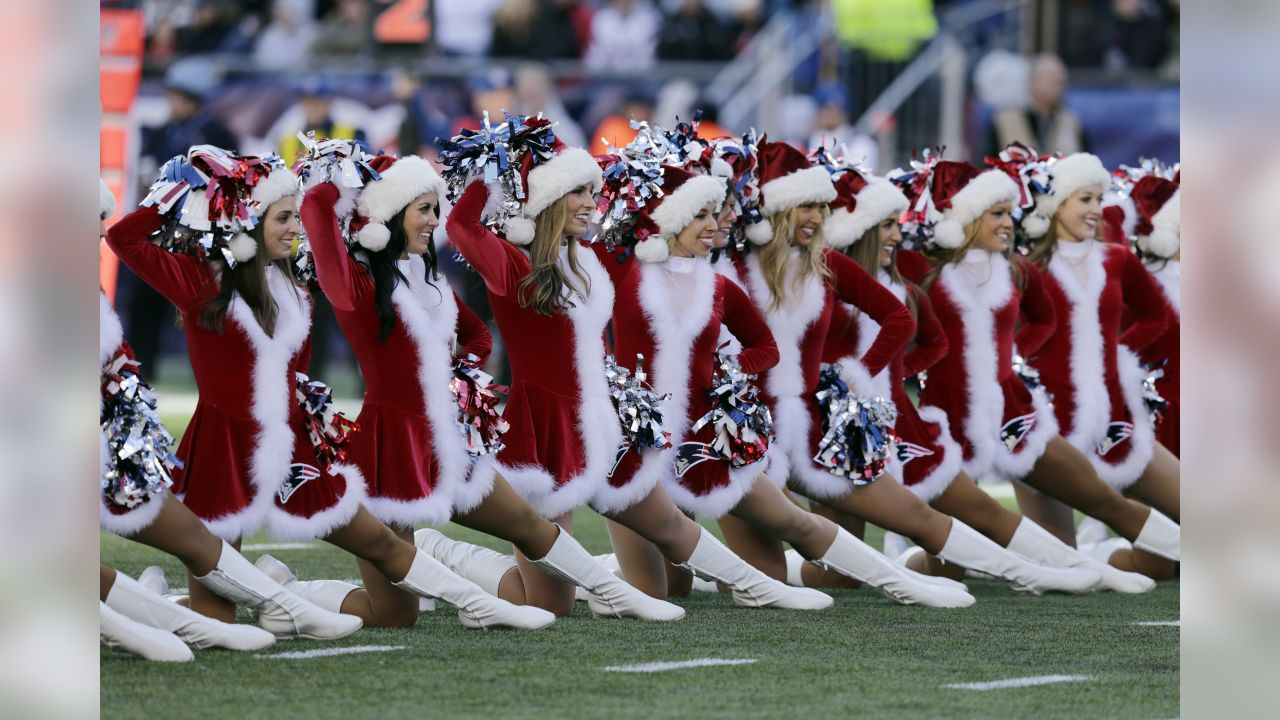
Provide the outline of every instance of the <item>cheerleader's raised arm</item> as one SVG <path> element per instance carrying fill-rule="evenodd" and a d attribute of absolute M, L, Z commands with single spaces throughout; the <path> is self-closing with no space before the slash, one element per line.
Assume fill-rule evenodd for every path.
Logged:
<path fill-rule="evenodd" d="M 153 207 L 141 207 L 120 220 L 107 233 L 106 242 L 119 259 L 150 286 L 181 310 L 192 308 L 216 290 L 212 273 L 207 264 L 194 257 L 170 252 L 150 240 L 150 236 L 165 225 L 168 220 Z"/>
<path fill-rule="evenodd" d="M 465 259 L 485 281 L 486 286 L 493 294 L 506 297 L 514 295 L 518 291 L 520 283 L 532 267 L 530 261 L 518 248 L 495 235 L 482 221 L 482 214 L 489 197 L 489 188 L 479 181 L 472 183 L 464 192 L 450 214 L 447 223 L 447 232 L 451 241 Z"/>
<path fill-rule="evenodd" d="M 325 182 L 307 191 L 301 204 L 300 213 L 315 262 L 317 279 L 326 297 L 335 309 L 350 312 L 355 310 L 356 298 L 373 289 L 371 283 L 357 281 L 360 274 L 354 267 L 354 261 L 347 251 L 334 209 L 340 195 L 339 188 L 331 183 Z"/>

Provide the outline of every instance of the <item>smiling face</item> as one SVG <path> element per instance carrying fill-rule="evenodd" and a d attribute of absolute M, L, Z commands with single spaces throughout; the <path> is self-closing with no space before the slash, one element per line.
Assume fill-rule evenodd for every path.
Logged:
<path fill-rule="evenodd" d="M 274 202 L 268 207 L 261 220 L 265 251 L 269 260 L 287 259 L 292 254 L 293 244 L 300 234 L 300 229 L 294 196 L 287 196 Z"/>
<path fill-rule="evenodd" d="M 738 220 L 738 215 L 731 201 L 726 201 L 720 211 L 717 217 L 717 226 L 714 245 L 715 248 L 724 248 L 728 243 L 734 224 Z"/>
<path fill-rule="evenodd" d="M 1009 248 L 1013 237 L 1013 231 L 1012 202 L 1005 201 L 996 204 L 987 210 L 977 221 L 977 232 L 973 246 L 976 249 L 986 250 L 997 253 L 1003 253 Z"/>
<path fill-rule="evenodd" d="M 1102 185 L 1083 188 L 1073 194 L 1060 205 L 1054 216 L 1056 236 L 1060 239 L 1078 242 L 1095 238 L 1102 219 L 1101 201 L 1104 191 Z"/>
<path fill-rule="evenodd" d="M 563 234 L 568 238 L 576 238 L 587 234 L 591 214 L 594 208 L 594 200 L 593 187 L 590 183 L 577 187 L 566 196 L 566 205 L 567 217 Z"/>
<path fill-rule="evenodd" d="M 880 222 L 877 228 L 880 250 L 878 257 L 880 267 L 887 268 L 892 265 L 896 248 L 901 244 L 902 240 L 900 228 L 896 218 L 891 216 Z"/>
<path fill-rule="evenodd" d="M 823 210 L 827 206 L 823 203 L 804 203 L 795 209 L 796 228 L 792 240 L 793 244 L 803 247 L 807 247 L 812 243 L 823 223 Z"/>
<path fill-rule="evenodd" d="M 440 209 L 438 195 L 434 192 L 427 192 L 416 197 L 405 209 L 402 227 L 406 237 L 406 244 L 403 258 L 407 258 L 410 254 L 424 254 L 433 242 L 433 233 L 440 223 Z"/>
<path fill-rule="evenodd" d="M 715 212 L 715 203 L 708 203 L 699 212 L 690 223 L 674 239 L 671 255 L 678 257 L 706 257 L 715 245 L 718 226 L 718 219 Z"/>

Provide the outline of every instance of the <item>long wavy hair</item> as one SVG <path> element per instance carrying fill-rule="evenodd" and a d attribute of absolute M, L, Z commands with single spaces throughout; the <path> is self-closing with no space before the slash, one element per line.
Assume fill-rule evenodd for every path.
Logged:
<path fill-rule="evenodd" d="M 573 293 L 584 299 L 591 293 L 590 280 L 579 264 L 576 255 L 579 243 L 571 239 L 568 243 L 567 254 L 568 273 L 559 263 L 559 252 L 564 239 L 564 230 L 568 219 L 567 196 L 563 196 L 536 216 L 534 238 L 529 246 L 532 269 L 520 283 L 519 296 L 521 307 L 528 308 L 539 314 L 548 315 L 574 307 Z M 569 276 L 569 272 L 582 282 L 579 287 Z"/>
<path fill-rule="evenodd" d="M 268 336 L 274 336 L 279 309 L 269 289 L 266 272 L 268 266 L 273 265 L 287 278 L 291 280 L 289 284 L 295 295 L 300 295 L 289 259 L 269 260 L 264 237 L 264 222 L 260 222 L 249 234 L 255 240 L 256 254 L 250 261 L 237 263 L 234 268 L 215 260 L 215 265 L 221 265 L 218 292 L 201 306 L 197 319 L 198 326 L 207 331 L 222 334 L 225 326 L 225 318 L 231 303 L 236 296 L 242 298 L 253 314 L 259 325 Z"/>
<path fill-rule="evenodd" d="M 787 276 L 793 237 L 797 228 L 797 209 L 793 208 L 771 217 L 773 232 L 772 239 L 758 251 L 760 268 L 773 298 L 769 310 L 775 310 L 785 302 L 788 290 Z M 825 243 L 820 225 L 808 246 L 802 247 L 799 260 L 800 270 L 792 280 L 797 289 L 812 274 L 825 282 L 832 274 L 825 261 L 824 255 Z M 829 210 L 823 209 L 823 219 L 829 214 Z"/>
<path fill-rule="evenodd" d="M 958 264 L 976 244 L 979 234 L 982 215 L 964 227 L 964 242 L 958 248 L 941 248 L 933 245 L 924 251 L 932 262 L 932 267 L 923 279 L 921 286 L 926 289 L 932 285 L 944 266 L 951 264 Z M 1009 262 L 1011 277 L 1015 286 L 1020 289 L 1026 287 L 1020 257 L 1014 253 L 1014 243 L 1009 243 L 1009 247 L 1002 253 Z"/>
<path fill-rule="evenodd" d="M 379 325 L 378 339 L 385 342 L 395 326 L 398 318 L 392 299 L 392 293 L 399 282 L 407 284 L 408 280 L 396 264 L 409 243 L 403 224 L 408 205 L 387 221 L 386 225 L 390 232 L 390 239 L 385 247 L 378 251 L 358 251 L 355 257 L 370 273 L 375 285 L 375 308 Z M 441 292 L 434 281 L 439 280 L 437 251 L 433 242 L 429 242 L 423 257 L 425 268 L 424 279 L 437 293 Z M 437 217 L 440 212 L 437 205 Z"/>

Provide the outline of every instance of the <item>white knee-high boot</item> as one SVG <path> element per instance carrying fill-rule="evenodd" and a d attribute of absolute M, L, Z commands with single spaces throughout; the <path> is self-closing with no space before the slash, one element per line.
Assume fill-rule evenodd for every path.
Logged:
<path fill-rule="evenodd" d="M 503 627 L 531 630 L 543 629 L 556 621 L 553 613 L 531 606 L 518 606 L 487 593 L 474 583 L 450 571 L 447 567 L 424 552 L 416 549 L 415 558 L 406 576 L 393 585 L 422 597 L 438 598 L 457 607 L 459 620 L 465 627 L 476 629 Z"/>
<path fill-rule="evenodd" d="M 743 607 L 766 607 L 811 610 L 820 610 L 831 606 L 834 601 L 830 596 L 815 590 L 804 588 L 794 588 L 774 580 L 742 560 L 705 529 L 701 528 L 700 538 L 690 558 L 684 563 L 678 565 L 704 578 L 720 582 L 731 588 L 734 602 Z"/>
<path fill-rule="evenodd" d="M 1065 544 L 1052 534 L 1028 518 L 1023 517 L 1007 549 L 1042 564 L 1057 567 L 1069 567 L 1089 569 L 1099 573 L 1101 580 L 1098 588 L 1122 593 L 1135 594 L 1150 592 L 1155 586 L 1154 580 L 1137 573 L 1123 571 L 1088 555 Z"/>
<path fill-rule="evenodd" d="M 837 536 L 832 545 L 822 557 L 812 561 L 821 568 L 842 574 L 876 588 L 893 601 L 900 604 L 948 608 L 960 608 L 972 606 L 977 600 L 957 583 L 944 584 L 931 582 L 922 576 L 896 564 L 842 528 L 837 528 Z"/>
<path fill-rule="evenodd" d="M 215 647 L 246 651 L 263 649 L 274 644 L 275 636 L 258 627 L 221 622 L 169 601 L 145 588 L 132 578 L 118 571 L 115 580 L 105 601 L 108 606 L 133 620 L 173 633 L 189 646 L 199 649 Z"/>
<path fill-rule="evenodd" d="M 959 520 L 952 518 L 952 527 L 943 548 L 937 555 L 944 560 L 987 573 L 1005 580 L 1017 591 L 1039 595 L 1052 591 L 1076 594 L 1089 592 L 1100 584 L 1102 578 L 1098 572 L 1085 568 L 1062 569 L 1040 565 L 1002 547 Z"/>
<path fill-rule="evenodd" d="M 190 649 L 174 634 L 131 619 L 113 609 L 104 602 L 100 602 L 100 640 L 109 647 L 126 651 L 152 661 L 165 662 L 189 662 L 195 659 Z"/>
<path fill-rule="evenodd" d="M 1152 507 L 1149 517 L 1137 536 L 1133 541 L 1133 547 L 1165 558 L 1180 563 L 1180 526 L 1167 516 Z"/>
<path fill-rule="evenodd" d="M 353 584 L 336 580 L 319 580 L 303 581 L 298 579 L 286 564 L 268 554 L 264 554 L 255 561 L 255 566 L 267 575 L 293 593 L 331 612 L 341 612 L 342 604 L 350 593 L 361 588 Z"/>

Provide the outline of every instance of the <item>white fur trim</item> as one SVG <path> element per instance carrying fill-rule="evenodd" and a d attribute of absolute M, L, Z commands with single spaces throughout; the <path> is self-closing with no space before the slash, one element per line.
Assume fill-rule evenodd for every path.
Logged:
<path fill-rule="evenodd" d="M 104 179 L 100 178 L 100 219 L 105 220 L 114 215 L 117 208 L 116 199 Z"/>
<path fill-rule="evenodd" d="M 1111 175 L 1096 156 L 1088 153 L 1075 153 L 1055 162 L 1048 167 L 1052 177 L 1051 184 L 1053 192 L 1049 195 L 1037 195 L 1034 213 L 1050 221 L 1062 203 L 1077 192 L 1089 186 L 1100 186 L 1104 192 L 1111 184 Z M 1048 229 L 1047 224 L 1038 236 L 1026 230 L 1031 237 L 1041 237 Z"/>
<path fill-rule="evenodd" d="M 993 169 L 983 172 L 975 177 L 951 198 L 951 206 L 943 212 L 945 219 L 954 222 L 958 227 L 960 242 L 953 244 L 944 244 L 944 240 L 938 236 L 942 223 L 935 230 L 935 240 L 945 247 L 953 248 L 963 244 L 963 229 L 971 223 L 979 218 L 989 209 L 1000 202 L 1007 201 L 1017 204 L 1021 194 L 1016 183 L 1002 170 Z"/>
<path fill-rule="evenodd" d="M 580 268 L 590 279 L 590 292 L 585 299 L 575 297 L 577 304 L 565 311 L 574 329 L 573 362 L 580 393 L 577 428 L 584 447 L 585 463 L 582 471 L 559 486 L 547 470 L 533 466 L 512 467 L 498 462 L 498 471 L 529 503 L 535 510 L 548 519 L 556 518 L 582 504 L 598 492 L 615 460 L 622 441 L 622 435 L 604 375 L 604 351 L 602 334 L 611 317 L 614 298 L 614 290 L 609 276 L 594 254 L 581 246 L 577 257 Z"/>
<path fill-rule="evenodd" d="M 660 479 L 673 475 L 676 449 L 683 441 L 688 428 L 689 395 L 695 391 L 690 385 L 692 349 L 695 342 L 709 324 L 715 299 L 716 277 L 708 262 L 695 264 L 692 272 L 678 280 L 690 285 L 690 293 L 677 298 L 667 286 L 669 272 L 664 265 L 644 265 L 639 267 L 640 276 L 634 300 L 640 303 L 655 345 L 654 357 L 647 359 L 652 384 L 658 395 L 670 395 L 663 408 L 664 428 L 671 435 L 671 446 L 663 451 L 642 450 L 641 464 L 631 480 L 621 489 L 606 485 L 592 498 L 591 505 L 602 513 L 618 512 L 645 498 Z"/>
<path fill-rule="evenodd" d="M 881 326 L 866 313 L 845 302 L 851 313 L 856 313 L 858 328 L 858 343 L 856 349 L 856 356 L 847 356 L 838 361 L 841 368 L 841 379 L 858 395 L 876 397 L 891 401 L 893 396 L 889 365 L 873 378 L 861 361 L 880 333 Z M 897 299 L 905 304 L 906 296 L 906 286 L 892 282 L 885 272 L 880 271 L 875 274 L 879 282 L 894 294 Z"/>
<path fill-rule="evenodd" d="M 634 251 L 637 259 L 645 263 L 661 263 L 668 259 L 669 255 L 668 241 L 664 235 L 652 235 L 636 244 Z"/>
<path fill-rule="evenodd" d="M 518 246 L 526 246 L 532 242 L 536 233 L 535 223 L 527 217 L 519 216 L 508 218 L 504 224 L 504 238 L 509 242 Z"/>
<path fill-rule="evenodd" d="M 1102 204 L 1103 208 L 1114 207 L 1121 208 L 1123 220 L 1122 225 L 1122 230 L 1126 238 L 1134 234 L 1136 227 L 1138 214 L 1134 203 L 1131 196 L 1127 196 L 1119 197 L 1113 194 L 1108 194 Z"/>
<path fill-rule="evenodd" d="M 708 204 L 718 203 L 725 197 L 726 187 L 724 179 L 704 175 L 692 177 L 673 192 L 666 195 L 649 216 L 659 228 L 662 234 L 673 235 L 678 234 L 690 225 L 699 212 Z"/>
<path fill-rule="evenodd" d="M 446 184 L 428 161 L 416 156 L 407 156 L 400 159 L 380 175 L 381 179 L 368 183 L 358 197 L 356 207 L 359 213 L 374 223 L 384 223 L 397 214 L 418 196 L 428 192 L 435 192 L 441 205 L 441 215 L 443 219 L 446 199 Z"/>
<path fill-rule="evenodd" d="M 100 326 L 99 330 L 100 338 L 100 369 L 107 363 L 123 343 L 123 334 L 121 322 L 104 293 L 100 291 Z"/>
<path fill-rule="evenodd" d="M 1027 236 L 1031 238 L 1039 238 L 1044 236 L 1047 232 L 1051 224 L 1051 220 L 1036 212 L 1032 212 L 1023 216 L 1022 227 Z"/>
<path fill-rule="evenodd" d="M 241 232 L 234 236 L 228 243 L 228 247 L 234 259 L 238 262 L 247 262 L 251 260 L 255 257 L 257 250 L 257 243 L 251 236 L 246 233 Z"/>
<path fill-rule="evenodd" d="M 773 409 L 775 438 L 770 456 L 770 478 L 781 485 L 795 479 L 814 498 L 840 497 L 852 490 L 851 483 L 819 467 L 812 459 L 816 449 L 810 446 L 810 415 L 808 404 L 814 402 L 804 381 L 800 346 L 808 327 L 822 314 L 827 296 L 825 284 L 816 275 L 807 277 L 798 294 L 793 292 L 781 306 L 768 312 L 773 298 L 760 268 L 758 256 L 753 254 L 746 257 L 746 281 L 753 299 L 764 315 L 779 350 L 779 363 L 765 375 L 765 389 L 776 399 Z M 786 287 L 795 291 L 796 285 L 791 281 L 798 265 L 793 259 L 789 266 Z"/>
<path fill-rule="evenodd" d="M 1133 433 L 1127 441 L 1130 445 L 1128 456 L 1119 464 L 1109 463 L 1094 450 L 1086 453 L 1101 479 L 1116 489 L 1122 491 L 1136 482 L 1150 463 L 1154 455 L 1154 428 L 1142 398 L 1142 384 L 1146 374 L 1137 356 L 1127 347 L 1119 346 L 1117 350 L 1117 368 L 1126 407 L 1133 423 Z"/>
<path fill-rule="evenodd" d="M 527 216 L 533 217 L 579 186 L 591 184 L 595 193 L 602 189 L 602 172 L 595 160 L 586 150 L 579 148 L 567 148 L 539 165 L 532 168 L 527 177 L 525 212 Z"/>
<path fill-rule="evenodd" d="M 268 533 L 276 540 L 285 541 L 324 538 L 336 530 L 347 526 L 360 506 L 366 499 L 365 479 L 357 467 L 347 464 L 334 464 L 331 468 L 332 473 L 342 477 L 346 483 L 345 491 L 335 504 L 309 517 L 303 517 L 291 514 L 272 503 L 267 518 Z"/>
<path fill-rule="evenodd" d="M 151 525 L 158 516 L 169 493 L 166 491 L 155 494 L 142 504 L 122 514 L 113 513 L 108 509 L 105 499 L 99 491 L 100 527 L 105 530 L 121 537 L 130 537 Z"/>
<path fill-rule="evenodd" d="M 960 473 L 964 452 L 951 435 L 948 416 L 942 409 L 932 406 L 920 406 L 917 413 L 922 421 L 940 426 L 940 432 L 936 442 L 941 448 L 943 459 L 935 468 L 918 483 L 906 487 L 926 503 L 932 502 L 944 492 Z M 895 477 L 902 477 L 900 462 L 894 472 Z"/>
<path fill-rule="evenodd" d="M 858 232 L 852 218 L 852 214 L 844 208 L 840 208 L 833 211 L 826 219 L 823 224 L 823 235 L 827 246 L 838 249 L 842 249 L 851 245 L 859 239 L 862 233 Z"/>
<path fill-rule="evenodd" d="M 488 455 L 476 459 L 473 463 L 467 480 L 455 487 L 453 491 L 454 513 L 459 514 L 469 513 L 481 504 L 492 492 L 497 470 L 496 458 L 492 455 Z"/>
<path fill-rule="evenodd" d="M 765 183 L 761 189 L 763 201 L 761 207 L 763 214 L 767 216 L 776 214 L 807 203 L 828 203 L 836 199 L 837 194 L 829 172 L 825 167 L 814 166 L 788 174 Z"/>
<path fill-rule="evenodd" d="M 297 177 L 286 168 L 280 167 L 273 170 L 260 182 L 254 187 L 251 197 L 256 204 L 250 208 L 255 217 L 261 218 L 270 206 L 282 198 L 297 195 L 299 188 Z"/>
<path fill-rule="evenodd" d="M 1180 190 L 1177 190 L 1153 217 L 1151 222 L 1153 229 L 1149 236 L 1139 236 L 1136 241 L 1144 250 L 1163 258 L 1169 258 L 1176 254 L 1180 247 Z"/>
<path fill-rule="evenodd" d="M 1082 284 L 1061 253 L 1055 253 L 1048 266 L 1049 276 L 1059 286 L 1068 302 L 1067 317 L 1059 313 L 1057 332 L 1070 331 L 1070 355 L 1068 362 L 1074 406 L 1070 434 L 1065 438 L 1085 454 L 1092 456 L 1098 443 L 1105 435 L 1111 412 L 1105 382 L 1104 349 L 1099 314 L 1100 296 L 1106 284 L 1105 248 L 1094 244 L 1081 262 L 1086 271 L 1087 284 Z"/>
<path fill-rule="evenodd" d="M 269 290 L 278 307 L 274 336 L 267 336 L 242 298 L 235 296 L 229 305 L 228 317 L 240 327 L 253 351 L 251 415 L 259 428 L 249 463 L 250 479 L 257 492 L 250 506 L 236 513 L 205 521 L 211 532 L 230 542 L 260 529 L 274 503 L 276 491 L 288 477 L 293 455 L 295 435 L 289 424 L 290 404 L 293 400 L 295 378 L 289 371 L 290 362 L 309 335 L 311 321 L 309 300 L 304 291 L 293 289 L 291 281 L 271 265 L 266 271 Z"/>
<path fill-rule="evenodd" d="M 360 246 L 374 252 L 382 251 L 388 244 L 391 236 L 389 228 L 384 224 L 376 222 L 371 222 L 357 231 L 355 239 Z"/>
<path fill-rule="evenodd" d="M 773 228 L 771 223 L 767 218 L 763 218 L 758 222 L 746 225 L 745 234 L 749 241 L 757 246 L 767 244 L 772 241 L 773 235 Z"/>
<path fill-rule="evenodd" d="M 850 226 L 849 231 L 853 233 L 853 241 L 884 220 L 891 217 L 895 218 L 908 208 L 909 200 L 895 184 L 880 178 L 873 178 L 856 196 L 855 208 L 849 219 Z M 828 243 L 832 237 L 827 234 Z"/>
<path fill-rule="evenodd" d="M 989 281 L 975 286 L 969 279 L 966 273 L 953 264 L 944 265 L 936 280 L 958 309 L 963 325 L 964 344 L 960 350 L 963 354 L 968 404 L 963 431 L 973 450 L 973 456 L 964 462 L 962 467 L 971 477 L 980 478 L 992 471 L 1004 413 L 1003 390 L 998 383 L 995 312 L 1011 301 L 1013 286 L 1007 260 L 999 254 L 989 254 L 992 272 Z"/>
<path fill-rule="evenodd" d="M 1044 387 L 1038 387 L 1031 391 L 1033 408 L 1035 415 L 1033 427 L 1011 453 L 1003 443 L 997 443 L 994 464 L 997 471 L 1003 476 L 1010 479 L 1019 479 L 1027 475 L 1044 453 L 1049 441 L 1060 433 L 1053 406 Z"/>
<path fill-rule="evenodd" d="M 1175 313 L 1180 317 L 1180 261 L 1170 260 L 1150 263 L 1146 266 L 1149 272 L 1158 283 Z"/>
<path fill-rule="evenodd" d="M 765 476 L 769 468 L 769 455 L 763 459 L 747 466 L 729 470 L 729 483 L 703 495 L 696 495 L 690 491 L 675 478 L 673 473 L 664 476 L 664 486 L 672 500 L 680 509 L 699 517 L 719 519 L 728 513 L 737 506 L 758 480 Z"/>
<path fill-rule="evenodd" d="M 734 174 L 732 166 L 721 157 L 714 157 L 710 164 L 710 172 L 712 176 L 727 178 L 731 178 Z"/>

